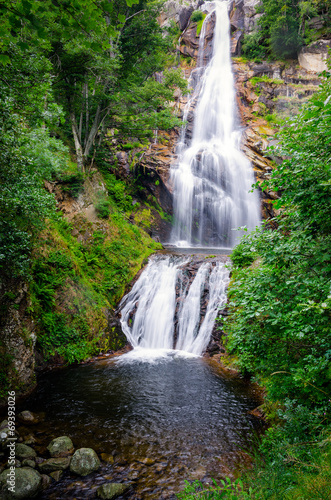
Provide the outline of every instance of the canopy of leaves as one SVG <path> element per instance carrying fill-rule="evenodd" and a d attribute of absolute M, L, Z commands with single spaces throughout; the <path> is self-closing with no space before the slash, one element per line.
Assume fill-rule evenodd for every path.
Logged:
<path fill-rule="evenodd" d="M 258 58 L 274 57 L 281 58 L 296 58 L 299 50 L 303 45 L 312 41 L 314 35 L 311 31 L 309 25 L 309 21 L 316 16 L 320 16 L 320 18 L 325 27 L 323 31 L 319 36 L 327 36 L 330 32 L 331 10 L 329 0 L 263 0 L 258 10 L 263 13 L 258 22 L 258 31 L 245 36 L 243 47 L 243 52 L 247 57 Z"/>

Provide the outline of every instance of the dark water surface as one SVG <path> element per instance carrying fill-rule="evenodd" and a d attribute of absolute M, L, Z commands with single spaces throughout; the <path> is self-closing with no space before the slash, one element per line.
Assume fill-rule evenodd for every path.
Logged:
<path fill-rule="evenodd" d="M 68 434 L 72 439 L 75 447 L 92 447 L 98 453 L 108 453 L 114 456 L 114 465 L 104 464 L 98 473 L 82 479 L 65 472 L 61 479 L 42 497 L 47 499 L 77 498 L 94 498 L 96 487 L 108 480 L 132 483 L 132 488 L 125 498 L 146 499 L 175 498 L 174 493 L 183 487 L 184 480 L 219 478 L 231 474 L 238 465 L 247 463 L 248 455 L 242 451 L 249 449 L 254 431 L 260 429 L 260 422 L 247 413 L 259 404 L 254 388 L 241 380 L 220 375 L 215 365 L 202 358 L 162 360 L 156 363 L 142 362 L 118 364 L 117 358 L 49 373 L 42 378 L 36 391 L 24 403 L 24 408 L 36 412 L 46 412 L 45 422 L 38 426 L 39 453 L 55 437 Z"/>

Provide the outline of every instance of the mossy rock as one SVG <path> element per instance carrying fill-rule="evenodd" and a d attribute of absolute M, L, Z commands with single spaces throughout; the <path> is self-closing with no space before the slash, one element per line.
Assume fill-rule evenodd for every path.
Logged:
<path fill-rule="evenodd" d="M 97 491 L 98 497 L 104 500 L 111 500 L 116 498 L 121 495 L 128 490 L 130 486 L 129 484 L 115 483 L 105 483 L 97 489 Z"/>
<path fill-rule="evenodd" d="M 79 448 L 74 454 L 71 461 L 70 467 L 70 471 L 75 473 L 81 476 L 85 476 L 93 472 L 98 470 L 101 464 L 99 459 L 96 453 L 93 449 L 89 448 Z"/>
<path fill-rule="evenodd" d="M 15 477 L 13 491 L 10 491 L 11 484 L 7 482 L 8 476 L 7 476 L 11 470 L 7 469 L 0 475 L 0 484 L 1 482 L 3 496 L 1 498 L 12 500 L 10 499 L 20 500 L 31 499 L 36 497 L 42 489 L 42 478 L 40 474 L 35 470 L 27 467 L 22 468 L 15 469 Z"/>
<path fill-rule="evenodd" d="M 41 473 L 46 474 L 59 470 L 64 470 L 68 468 L 70 464 L 70 457 L 55 457 L 50 459 L 49 459 L 39 464 L 39 469 Z"/>
<path fill-rule="evenodd" d="M 52 457 L 63 457 L 68 455 L 72 453 L 74 449 L 73 444 L 70 438 L 66 436 L 62 436 L 54 439 L 51 442 L 48 446 L 47 449 Z"/>
<path fill-rule="evenodd" d="M 37 455 L 35 451 L 31 447 L 24 444 L 18 443 L 17 445 L 16 443 L 15 451 L 16 457 L 20 459 L 26 459 L 35 458 Z"/>

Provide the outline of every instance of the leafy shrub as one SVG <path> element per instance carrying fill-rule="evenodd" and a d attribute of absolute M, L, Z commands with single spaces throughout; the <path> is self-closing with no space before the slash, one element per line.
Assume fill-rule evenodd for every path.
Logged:
<path fill-rule="evenodd" d="M 203 20 L 205 16 L 204 17 L 204 13 L 201 10 L 197 10 L 193 12 L 191 16 L 191 21 L 194 22 L 198 22 Z"/>
<path fill-rule="evenodd" d="M 78 198 L 79 194 L 82 192 L 84 184 L 84 176 L 82 172 L 78 172 L 61 173 L 58 177 L 62 185 L 62 190 L 67 193 L 74 198 Z"/>
<path fill-rule="evenodd" d="M 97 213 L 100 218 L 104 219 L 108 219 L 110 215 L 111 211 L 110 210 L 110 201 L 107 199 L 103 197 L 96 202 L 95 207 Z"/>
<path fill-rule="evenodd" d="M 202 483 L 199 481 L 195 481 L 191 484 L 186 481 L 186 488 L 181 493 L 177 494 L 178 500 L 199 500 L 197 499 L 206 500 L 247 500 L 253 498 L 252 494 L 253 492 L 252 488 L 250 488 L 245 492 L 242 480 L 237 480 L 233 481 L 229 478 L 225 478 L 225 480 L 221 480 L 219 486 L 213 479 L 214 486 L 210 486 Z"/>
<path fill-rule="evenodd" d="M 252 242 L 246 238 L 242 238 L 241 242 L 233 249 L 230 257 L 234 266 L 239 268 L 246 267 L 253 263 L 253 262 L 258 256 L 258 255 L 254 247 Z"/>

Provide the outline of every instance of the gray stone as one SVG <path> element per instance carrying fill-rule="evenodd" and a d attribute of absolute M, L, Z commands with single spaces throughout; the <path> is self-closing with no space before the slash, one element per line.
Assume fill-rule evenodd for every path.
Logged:
<path fill-rule="evenodd" d="M 105 483 L 97 489 L 97 491 L 98 497 L 104 500 L 109 500 L 117 498 L 119 496 L 129 489 L 130 485 L 126 484 L 118 483 Z"/>
<path fill-rule="evenodd" d="M 59 481 L 59 480 L 62 474 L 62 471 L 58 470 L 55 471 L 50 473 L 51 479 L 52 477 L 55 481 Z"/>
<path fill-rule="evenodd" d="M 22 462 L 22 466 L 25 467 L 35 468 L 36 465 L 34 460 L 28 459 L 24 459 Z"/>
<path fill-rule="evenodd" d="M 52 457 L 61 457 L 66 456 L 72 453 L 73 453 L 73 444 L 70 438 L 66 436 L 62 436 L 52 440 L 50 444 L 48 445 L 47 449 Z"/>
<path fill-rule="evenodd" d="M 315 42 L 314 42 L 308 46 L 302 48 L 299 54 L 298 58 L 300 66 L 306 70 L 319 73 L 327 70 L 328 49 L 331 47 L 331 40 L 320 40 Z"/>
<path fill-rule="evenodd" d="M 36 457 L 37 454 L 36 453 L 32 448 L 24 444 L 18 443 L 15 448 L 16 457 L 20 458 L 21 459 L 27 459 Z"/>
<path fill-rule="evenodd" d="M 41 475 L 42 481 L 42 489 L 44 490 L 48 488 L 50 486 L 51 482 L 51 477 L 45 474 L 43 474 Z"/>
<path fill-rule="evenodd" d="M 68 468 L 69 467 L 71 458 L 69 457 L 55 457 L 44 461 L 44 462 L 38 465 L 38 467 L 41 473 L 48 473 L 53 472 L 57 470 L 64 470 Z"/>
<path fill-rule="evenodd" d="M 189 20 L 193 11 L 193 6 L 188 6 L 190 7 L 184 7 L 179 13 L 179 29 L 183 31 L 187 26 Z"/>
<path fill-rule="evenodd" d="M 31 499 L 37 496 L 42 488 L 42 479 L 40 474 L 35 470 L 31 468 L 24 467 L 24 468 L 15 469 L 14 471 L 15 483 L 14 487 L 15 491 L 13 492 L 9 491 L 10 484 L 7 481 L 10 469 L 6 469 L 0 476 L 0 482 L 2 485 L 2 490 L 6 499 L 11 499 L 20 500 Z"/>
<path fill-rule="evenodd" d="M 22 423 L 26 425 L 33 425 L 37 424 L 40 420 L 40 418 L 35 414 L 27 410 L 20 412 L 17 416 L 18 420 Z"/>
<path fill-rule="evenodd" d="M 70 466 L 70 471 L 82 476 L 86 476 L 92 472 L 98 470 L 100 466 L 100 461 L 96 453 L 93 449 L 89 448 L 79 448 L 74 454 L 71 461 Z"/>
<path fill-rule="evenodd" d="M 8 420 L 7 419 L 3 420 L 0 424 L 0 430 L 6 427 L 8 427 Z"/>
<path fill-rule="evenodd" d="M 3 450 L 7 450 L 7 444 L 11 443 L 10 442 L 9 439 L 11 436 L 11 432 L 9 428 L 7 427 L 3 427 L 0 431 L 0 449 Z"/>

